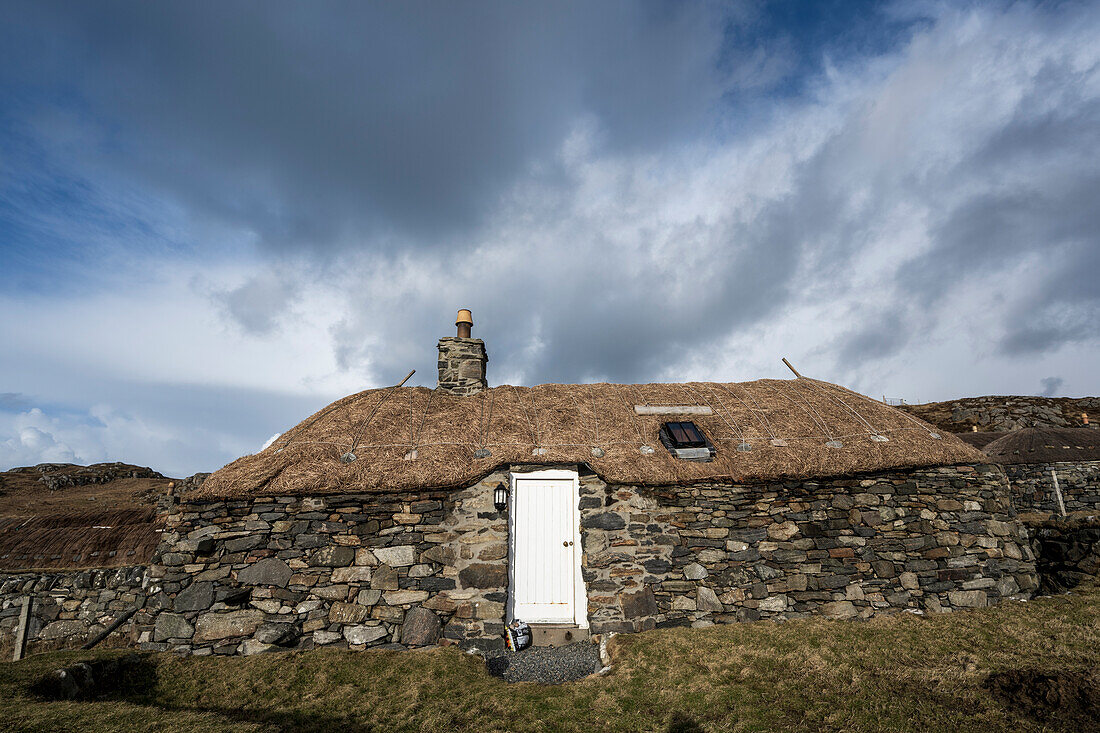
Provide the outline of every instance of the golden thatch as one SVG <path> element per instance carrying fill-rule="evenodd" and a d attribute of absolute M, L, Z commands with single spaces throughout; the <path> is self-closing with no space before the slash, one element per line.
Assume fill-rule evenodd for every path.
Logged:
<path fill-rule="evenodd" d="M 529 388 L 504 385 L 473 396 L 457 396 L 423 388 L 390 388 L 365 391 L 339 400 L 294 427 L 259 454 L 242 457 L 211 475 L 192 497 L 212 499 L 258 496 L 384 492 L 424 488 L 447 488 L 468 485 L 502 465 L 585 463 L 611 483 L 654 485 L 716 480 L 750 482 L 845 475 L 886 469 L 987 461 L 981 452 L 905 413 L 835 385 L 803 378 L 733 383 L 543 385 Z M 676 415 L 637 415 L 635 405 L 709 406 L 712 415 L 683 415 L 700 426 L 718 450 L 709 464 L 674 459 L 657 439 L 661 424 Z"/>

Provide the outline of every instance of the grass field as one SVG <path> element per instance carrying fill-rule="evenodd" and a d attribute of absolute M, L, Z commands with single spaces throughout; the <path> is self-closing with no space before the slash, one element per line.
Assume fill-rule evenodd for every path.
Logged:
<path fill-rule="evenodd" d="M 35 694 L 35 682 L 51 670 L 79 660 L 117 656 L 123 652 L 55 652 L 0 665 L 0 730 L 337 731 L 638 731 L 909 730 L 932 731 L 1100 730 L 1100 590 L 1092 588 L 1077 593 L 978 611 L 923 617 L 905 614 L 863 623 L 818 619 L 658 631 L 615 638 L 612 673 L 554 687 L 528 683 L 508 684 L 487 675 L 482 661 L 453 648 L 416 652 L 351 652 L 328 650 L 237 658 L 181 657 L 164 654 L 142 656 L 140 665 L 105 698 L 83 702 L 50 701 Z"/>

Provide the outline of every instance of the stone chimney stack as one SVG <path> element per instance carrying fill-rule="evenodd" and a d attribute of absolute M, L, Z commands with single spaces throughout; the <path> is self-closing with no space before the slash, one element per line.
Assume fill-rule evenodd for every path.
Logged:
<path fill-rule="evenodd" d="M 469 310 L 463 309 L 458 312 L 456 323 L 458 336 L 441 338 L 438 343 L 438 376 L 437 389 L 450 394 L 463 395 L 473 395 L 487 388 L 486 373 L 487 358 L 484 343 L 481 339 L 471 338 L 472 316 Z"/>

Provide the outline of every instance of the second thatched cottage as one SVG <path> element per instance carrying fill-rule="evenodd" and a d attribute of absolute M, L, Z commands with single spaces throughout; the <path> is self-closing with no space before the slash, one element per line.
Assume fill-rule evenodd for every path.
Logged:
<path fill-rule="evenodd" d="M 150 601 L 143 615 L 145 648 L 232 654 L 289 646 L 407 647 L 451 640 L 469 646 L 497 646 L 506 622 L 516 617 L 534 625 L 540 637 L 570 639 L 600 633 L 821 614 L 850 619 L 903 610 L 930 612 L 985 606 L 1009 597 L 1026 597 L 1036 586 L 1035 565 L 1009 499 L 1004 474 L 975 449 L 911 416 L 832 384 L 806 378 L 738 383 L 592 384 L 488 387 L 484 343 L 471 337 L 469 313 L 460 311 L 458 336 L 440 339 L 437 389 L 393 387 L 352 394 L 311 416 L 256 455 L 243 457 L 213 474 L 196 490 L 176 498 L 150 578 Z"/>

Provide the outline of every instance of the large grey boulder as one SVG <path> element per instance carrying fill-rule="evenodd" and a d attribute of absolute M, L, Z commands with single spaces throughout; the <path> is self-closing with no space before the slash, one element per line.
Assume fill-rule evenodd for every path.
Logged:
<path fill-rule="evenodd" d="M 238 572 L 237 578 L 240 583 L 247 585 L 268 585 L 280 587 L 285 587 L 294 573 L 284 560 L 276 558 L 266 558 L 245 568 Z"/>
<path fill-rule="evenodd" d="M 209 582 L 195 582 L 178 593 L 173 604 L 174 610 L 179 612 L 207 610 L 214 603 L 214 591 L 213 584 Z"/>
<path fill-rule="evenodd" d="M 378 548 L 373 549 L 374 556 L 382 563 L 391 567 L 402 567 L 411 565 L 416 562 L 416 550 L 414 546 L 402 546 Z"/>
<path fill-rule="evenodd" d="M 344 638 L 351 644 L 367 644 L 371 642 L 376 641 L 388 635 L 386 628 L 380 625 L 371 626 L 363 625 L 344 627 L 343 634 Z"/>
<path fill-rule="evenodd" d="M 78 637 L 82 637 L 87 634 L 88 628 L 83 622 L 76 620 L 59 620 L 48 624 L 41 630 L 40 637 L 45 640 L 66 639 Z"/>
<path fill-rule="evenodd" d="M 266 644 L 271 644 L 283 646 L 290 646 L 297 642 L 300 636 L 299 632 L 294 624 L 285 622 L 269 622 L 260 626 L 253 638 L 257 641 Z"/>
<path fill-rule="evenodd" d="M 158 615 L 154 624 L 153 641 L 160 642 L 170 639 L 180 639 L 191 638 L 194 633 L 194 629 L 181 614 L 163 612 Z"/>
<path fill-rule="evenodd" d="M 265 543 L 266 537 L 259 534 L 250 534 L 245 536 L 227 540 L 223 544 L 225 551 L 229 553 L 235 553 L 242 552 L 256 548 Z"/>
<path fill-rule="evenodd" d="M 431 610 L 421 607 L 417 607 L 409 610 L 405 615 L 401 633 L 401 643 L 410 646 L 424 646 L 434 644 L 441 633 L 441 623 L 438 617 Z"/>
<path fill-rule="evenodd" d="M 697 596 L 696 601 L 698 610 L 716 612 L 722 612 L 725 608 L 718 598 L 714 590 L 706 586 L 700 586 L 697 591 Z"/>
<path fill-rule="evenodd" d="M 507 585 L 507 570 L 503 564 L 472 564 L 459 572 L 459 580 L 464 588 L 477 588 L 481 589 L 494 588 L 501 588 Z"/>
<path fill-rule="evenodd" d="M 699 580 L 707 577 L 708 573 L 707 569 L 698 563 L 691 563 L 684 568 L 684 577 L 690 580 Z"/>
<path fill-rule="evenodd" d="M 350 565 L 355 561 L 355 547 L 340 545 L 330 545 L 321 548 L 312 553 L 308 560 L 308 565 L 316 567 L 342 567 Z"/>
<path fill-rule="evenodd" d="M 264 618 L 264 613 L 257 609 L 248 609 L 227 613 L 208 613 L 200 616 L 196 624 L 194 638 L 195 642 L 211 641 L 238 636 L 250 636 L 258 629 Z"/>
<path fill-rule="evenodd" d="M 584 529 L 616 530 L 625 528 L 626 524 L 624 518 L 619 514 L 612 512 L 606 512 L 583 517 L 581 525 Z"/>
<path fill-rule="evenodd" d="M 655 616 L 659 611 L 652 591 L 648 586 L 640 591 L 629 593 L 620 593 L 618 599 L 625 618 L 629 619 L 642 617 Z"/>

